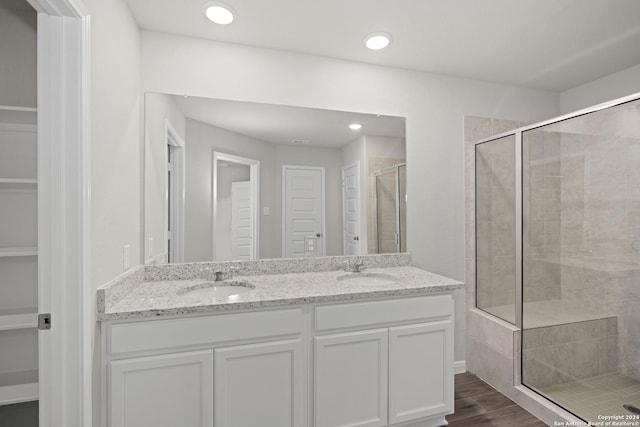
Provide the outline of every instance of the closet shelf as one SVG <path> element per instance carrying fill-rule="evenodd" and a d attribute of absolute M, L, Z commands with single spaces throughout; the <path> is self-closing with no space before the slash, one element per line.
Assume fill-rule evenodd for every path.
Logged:
<path fill-rule="evenodd" d="M 0 184 L 24 184 L 26 185 L 37 184 L 37 179 L 16 179 L 0 178 Z"/>
<path fill-rule="evenodd" d="M 34 247 L 16 247 L 0 248 L 0 257 L 14 257 L 31 256 L 35 256 L 38 254 L 37 247 L 33 246 Z"/>
<path fill-rule="evenodd" d="M 28 312 L 6 314 L 0 311 L 0 331 L 7 330 L 20 329 L 33 328 L 37 327 L 37 311 L 34 307 L 34 309 L 28 309 Z"/>
<path fill-rule="evenodd" d="M 38 370 L 11 372 L 0 374 L 0 405 L 12 404 L 38 400 Z"/>

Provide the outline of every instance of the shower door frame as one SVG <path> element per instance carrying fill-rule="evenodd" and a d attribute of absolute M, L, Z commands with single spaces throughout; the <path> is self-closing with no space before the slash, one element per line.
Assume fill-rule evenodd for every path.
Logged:
<path fill-rule="evenodd" d="M 396 196 L 395 200 L 396 222 L 396 253 L 400 253 L 401 243 L 400 210 L 400 184 L 399 182 L 400 178 L 399 167 L 406 167 L 406 162 L 381 169 L 374 173 L 374 207 L 376 231 L 376 251 L 380 255 L 378 228 L 378 195 L 377 190 L 378 184 L 377 177 L 381 175 L 395 171 L 396 176 L 395 183 L 395 192 Z"/>
<path fill-rule="evenodd" d="M 602 103 L 543 121 L 481 139 L 473 143 L 474 151 L 474 159 L 478 159 L 476 146 L 510 136 L 515 136 L 515 210 L 516 214 L 515 231 L 515 245 L 516 250 L 515 259 L 515 266 L 516 278 L 514 283 L 516 287 L 515 292 L 516 299 L 515 304 L 515 325 L 518 330 L 517 337 L 519 350 L 518 363 L 514 368 L 514 388 L 530 391 L 543 398 L 551 404 L 568 412 L 577 417 L 578 415 L 534 389 L 522 383 L 523 355 L 523 342 L 522 338 L 523 328 L 523 219 L 523 162 L 522 155 L 523 133 L 553 124 L 583 116 L 635 101 L 640 100 L 640 91 L 633 94 Z M 474 256 L 474 263 L 475 277 L 474 282 L 475 298 L 473 302 L 474 308 L 499 319 L 500 318 L 484 310 L 477 305 L 477 207 L 477 179 L 474 178 L 474 230 L 473 234 L 475 251 Z M 477 170 L 477 162 L 474 161 L 474 177 Z"/>

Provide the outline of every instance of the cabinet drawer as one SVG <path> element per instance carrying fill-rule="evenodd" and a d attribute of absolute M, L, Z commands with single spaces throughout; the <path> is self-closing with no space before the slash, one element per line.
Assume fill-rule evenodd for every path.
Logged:
<path fill-rule="evenodd" d="M 274 336 L 290 335 L 303 333 L 304 322 L 302 308 L 214 315 L 195 317 L 114 324 L 108 327 L 107 338 L 108 352 L 113 355 L 142 351 L 151 351 L 184 346 L 193 346 L 251 339 L 262 339 Z"/>
<path fill-rule="evenodd" d="M 453 310 L 453 301 L 451 295 L 438 295 L 387 300 L 329 305 L 315 307 L 315 331 L 324 331 L 345 328 L 365 327 L 371 325 L 399 322 L 408 322 L 417 323 L 440 317 L 452 316 Z"/>

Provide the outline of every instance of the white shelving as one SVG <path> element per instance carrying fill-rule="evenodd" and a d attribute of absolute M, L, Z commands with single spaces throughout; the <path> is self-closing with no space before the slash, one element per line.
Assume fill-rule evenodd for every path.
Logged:
<path fill-rule="evenodd" d="M 0 184 L 19 184 L 30 185 L 37 184 L 37 179 L 10 179 L 0 178 Z"/>
<path fill-rule="evenodd" d="M 3 221 L 0 228 L 0 292 L 0 406 L 38 400 L 37 261 L 38 250 L 37 246 L 37 109 L 28 108 L 0 106 L 0 217 Z"/>
<path fill-rule="evenodd" d="M 37 247 L 10 247 L 8 248 L 0 248 L 0 257 L 16 257 L 33 256 L 37 256 L 38 252 L 37 251 Z"/>
<path fill-rule="evenodd" d="M 22 371 L 0 374 L 0 405 L 19 403 L 31 401 L 38 399 L 38 370 L 29 370 L 27 371 Z"/>
<path fill-rule="evenodd" d="M 33 307 L 31 308 L 9 310 L 4 310 L 0 311 L 0 331 L 7 330 L 20 329 L 33 328 L 37 327 L 37 308 Z"/>

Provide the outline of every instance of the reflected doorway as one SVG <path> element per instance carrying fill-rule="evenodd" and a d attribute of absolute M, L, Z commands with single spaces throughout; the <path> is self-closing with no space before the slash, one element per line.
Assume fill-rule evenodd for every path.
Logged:
<path fill-rule="evenodd" d="M 214 151 L 213 156 L 212 212 L 213 248 L 213 260 L 251 260 L 259 257 L 259 225 L 258 221 L 259 191 L 259 160 L 236 156 Z"/>

